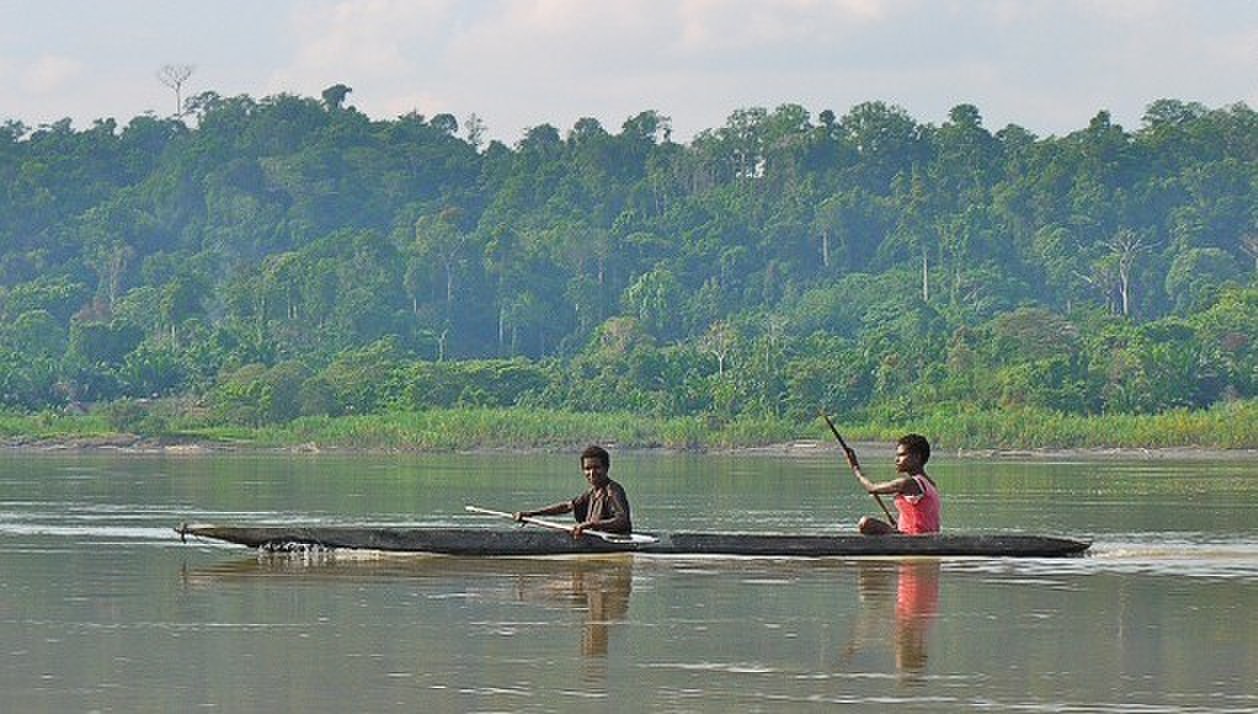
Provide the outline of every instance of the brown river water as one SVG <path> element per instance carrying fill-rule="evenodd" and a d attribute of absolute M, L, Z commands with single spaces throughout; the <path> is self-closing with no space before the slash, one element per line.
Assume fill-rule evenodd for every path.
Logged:
<path fill-rule="evenodd" d="M 1089 556 L 1069 559 L 796 559 L 635 556 L 548 558 L 462 558 L 335 551 L 273 556 L 206 540 L 182 543 L 172 529 L 180 522 L 515 526 L 464 512 L 466 503 L 507 511 L 563 500 L 584 487 L 575 455 L 499 454 L 429 456 L 228 454 L 186 456 L 7 453 L 0 463 L 0 712 L 818 711 L 860 706 L 881 711 L 1160 712 L 1258 712 L 1258 461 L 1251 459 L 1038 458 L 970 459 L 938 455 L 929 466 L 944 495 L 944 528 L 956 532 L 1028 531 L 1093 539 Z M 613 453 L 612 475 L 630 490 L 636 526 L 646 531 L 836 532 L 878 509 L 831 453 L 795 455 Z M 888 453 L 861 453 L 874 478 L 892 475 Z"/>

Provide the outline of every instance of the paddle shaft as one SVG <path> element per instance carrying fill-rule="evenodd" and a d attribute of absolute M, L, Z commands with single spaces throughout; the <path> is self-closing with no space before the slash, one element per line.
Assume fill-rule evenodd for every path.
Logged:
<path fill-rule="evenodd" d="M 588 535 L 599 538 L 605 541 L 617 543 L 634 542 L 656 542 L 654 537 L 631 534 L 625 535 L 596 530 L 587 529 L 581 531 L 582 535 Z M 522 516 L 520 521 L 552 529 L 571 533 L 574 527 L 550 520 L 529 516 Z M 472 505 L 466 505 L 464 509 L 470 512 L 497 516 L 515 520 L 514 514 L 495 510 L 487 509 Z"/>
<path fill-rule="evenodd" d="M 840 434 L 832 421 L 827 414 L 823 413 L 822 416 L 841 447 L 850 466 L 855 474 L 857 461 L 854 450 L 849 447 Z M 875 493 L 870 494 L 879 505 L 893 527 L 897 527 L 897 522 L 881 498 L 879 494 Z"/>

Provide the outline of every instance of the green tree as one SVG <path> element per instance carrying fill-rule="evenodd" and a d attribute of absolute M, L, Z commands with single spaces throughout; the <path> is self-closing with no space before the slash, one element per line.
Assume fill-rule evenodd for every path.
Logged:
<path fill-rule="evenodd" d="M 347 97 L 353 90 L 346 85 L 338 83 L 327 88 L 322 91 L 321 96 L 325 106 L 330 110 L 337 110 L 341 109 Z"/>
<path fill-rule="evenodd" d="M 16 353 L 33 360 L 55 360 L 64 355 L 67 344 L 67 334 L 65 328 L 47 310 L 37 309 L 23 312 L 10 324 L 0 328 L 0 345 Z"/>
<path fill-rule="evenodd" d="M 1176 256 L 1165 279 L 1165 289 L 1177 312 L 1183 314 L 1197 312 L 1206 308 L 1214 302 L 1221 288 L 1240 277 L 1240 270 L 1232 256 L 1217 248 L 1192 248 Z"/>
<path fill-rule="evenodd" d="M 666 268 L 661 267 L 642 275 L 625 290 L 622 299 L 624 305 L 651 334 L 661 339 L 667 339 L 675 336 L 680 325 L 676 309 L 680 301 L 681 291 L 680 285 L 673 273 Z"/>

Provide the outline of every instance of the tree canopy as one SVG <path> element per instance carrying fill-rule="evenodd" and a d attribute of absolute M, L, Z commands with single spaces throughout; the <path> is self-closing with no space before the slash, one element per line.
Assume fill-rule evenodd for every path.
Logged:
<path fill-rule="evenodd" d="M 207 92 L 187 99 L 180 117 L 104 119 L 77 131 L 68 120 L 32 128 L 9 120 L 0 135 L 0 406 L 32 410 L 72 403 L 187 394 L 219 408 L 224 419 L 281 420 L 297 415 L 457 404 L 529 404 L 723 417 L 747 413 L 806 416 L 827 405 L 864 410 L 1032 406 L 1074 413 L 1151 412 L 1255 396 L 1258 299 L 1258 115 L 1244 103 L 1215 109 L 1167 98 L 1151 103 L 1140 128 L 1124 129 L 1102 110 L 1078 132 L 1041 138 L 1014 124 L 992 133 L 975 105 L 957 105 L 940 126 L 919 122 L 899 107 L 876 101 L 817 115 L 798 105 L 741 108 L 685 145 L 672 141 L 669 118 L 644 110 L 613 131 L 586 117 L 566 132 L 545 124 L 527 129 L 514 146 L 490 141 L 479 117 L 407 115 L 374 121 L 345 103 L 352 89 L 337 83 L 315 98 L 284 94 L 258 99 Z"/>

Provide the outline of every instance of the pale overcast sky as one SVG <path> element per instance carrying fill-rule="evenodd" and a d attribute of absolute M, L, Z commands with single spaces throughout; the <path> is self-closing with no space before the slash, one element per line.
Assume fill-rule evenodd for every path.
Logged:
<path fill-rule="evenodd" d="M 324 88 L 340 82 L 353 88 L 347 103 L 378 119 L 409 113 L 480 115 L 493 137 L 514 144 L 526 128 L 549 122 L 565 133 L 579 117 L 594 117 L 615 134 L 627 117 L 652 108 L 672 119 L 675 140 L 688 141 L 700 129 L 721 127 L 734 109 L 796 102 L 815 115 L 828 108 L 840 116 L 862 101 L 879 100 L 903 106 L 917 121 L 942 124 L 951 106 L 974 103 L 992 132 L 1014 122 L 1041 136 L 1074 132 L 1104 108 L 1127 129 L 1137 129 L 1147 104 L 1162 97 L 1200 102 L 1214 109 L 1240 101 L 1258 109 L 1258 0 L 339 0 L 0 0 L 0 118 L 35 126 L 68 117 L 80 128 L 107 116 L 123 124 L 141 113 L 171 114 L 175 95 L 155 78 L 163 64 L 193 65 L 184 96 L 210 90 L 227 97 L 244 93 L 257 99 L 282 92 L 318 97 Z"/>

